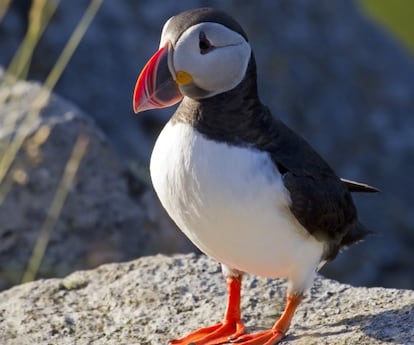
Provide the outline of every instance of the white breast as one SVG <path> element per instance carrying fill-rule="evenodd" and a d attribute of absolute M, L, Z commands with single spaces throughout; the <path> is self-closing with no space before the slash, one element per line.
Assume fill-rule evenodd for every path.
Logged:
<path fill-rule="evenodd" d="M 306 289 L 311 282 L 322 254 L 323 244 L 310 236 L 290 212 L 289 207 L 290 199 L 281 177 L 267 153 L 249 148 L 237 147 L 209 140 L 195 130 L 189 125 L 168 123 L 160 134 L 152 154 L 150 168 L 153 185 L 163 205 L 171 217 L 191 241 L 203 252 L 231 268 L 267 277 L 289 277 L 294 290 Z"/>

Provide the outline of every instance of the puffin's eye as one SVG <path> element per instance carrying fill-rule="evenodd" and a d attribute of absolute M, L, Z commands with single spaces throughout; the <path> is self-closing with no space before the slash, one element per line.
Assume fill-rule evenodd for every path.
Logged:
<path fill-rule="evenodd" d="M 199 44 L 200 54 L 204 55 L 214 49 L 214 47 L 207 38 L 204 32 L 202 30 L 199 35 Z"/>

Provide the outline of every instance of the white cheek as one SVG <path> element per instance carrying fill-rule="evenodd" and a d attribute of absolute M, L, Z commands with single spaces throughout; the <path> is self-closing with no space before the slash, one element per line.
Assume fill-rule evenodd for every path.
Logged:
<path fill-rule="evenodd" d="M 211 95 L 216 94 L 230 90 L 237 86 L 241 82 L 245 75 L 251 53 L 251 48 L 246 41 L 237 45 L 233 45 L 217 48 L 206 54 L 202 55 L 199 51 L 194 52 L 194 50 L 185 52 L 185 49 L 177 50 L 174 56 L 174 63 L 176 71 L 183 70 L 191 74 L 196 85 L 207 91 L 211 91 Z"/>
<path fill-rule="evenodd" d="M 243 43 L 236 46 L 231 46 L 222 48 L 218 48 L 200 59 L 201 65 L 199 69 L 194 71 L 193 77 L 197 85 L 206 90 L 214 92 L 216 94 L 230 90 L 237 86 L 242 80 L 244 78 L 251 53 L 249 45 L 247 43 Z"/>
<path fill-rule="evenodd" d="M 209 92 L 209 97 L 232 89 L 238 85 L 244 78 L 251 54 L 251 49 L 249 43 L 239 34 L 219 24 L 213 23 L 203 23 L 192 27 L 183 34 L 174 47 L 173 63 L 175 71 L 184 71 L 191 74 L 195 85 Z M 213 50 L 205 54 L 200 54 L 199 43 L 199 34 L 202 30 L 206 36 L 215 47 Z"/>

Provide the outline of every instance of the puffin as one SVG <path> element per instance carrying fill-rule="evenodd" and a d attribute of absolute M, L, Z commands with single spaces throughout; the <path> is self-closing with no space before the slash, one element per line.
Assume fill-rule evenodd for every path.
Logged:
<path fill-rule="evenodd" d="M 235 19 L 223 11 L 212 8 L 198 8 L 185 11 L 168 19 L 162 30 L 159 49 L 144 66 L 138 78 L 133 95 L 133 108 L 135 113 L 180 104 L 157 138 L 150 160 L 150 174 L 154 188 L 162 205 L 181 231 L 204 253 L 220 263 L 227 283 L 227 304 L 222 321 L 214 325 L 201 328 L 179 339 L 171 340 L 170 345 L 209 345 L 233 342 L 239 345 L 276 345 L 286 335 L 293 316 L 305 293 L 311 286 L 317 271 L 328 261 L 333 260 L 341 250 L 363 239 L 370 231 L 360 223 L 351 192 L 378 192 L 376 188 L 366 184 L 340 178 L 312 147 L 304 139 L 289 128 L 262 103 L 258 94 L 255 58 L 246 33 Z M 240 305 L 242 278 L 245 273 L 271 278 L 287 278 L 288 283 L 285 309 L 272 328 L 247 335 L 241 316 Z"/>

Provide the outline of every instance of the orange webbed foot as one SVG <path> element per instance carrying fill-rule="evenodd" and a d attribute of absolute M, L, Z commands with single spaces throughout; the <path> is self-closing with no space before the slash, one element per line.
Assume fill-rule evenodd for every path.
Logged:
<path fill-rule="evenodd" d="M 259 332 L 242 336 L 232 342 L 238 345 L 274 345 L 279 343 L 284 337 L 289 328 L 291 321 L 296 309 L 300 303 L 303 297 L 301 294 L 296 295 L 294 294 L 288 294 L 287 298 L 287 302 L 283 313 L 279 319 L 275 324 L 272 329 Z"/>
<path fill-rule="evenodd" d="M 227 321 L 221 322 L 215 325 L 199 329 L 180 339 L 170 341 L 171 345 L 215 345 L 229 343 L 231 340 L 236 339 L 243 335 L 245 332 L 245 328 L 243 324 L 240 320 L 237 320 L 233 322 Z"/>
<path fill-rule="evenodd" d="M 285 334 L 271 329 L 255 333 L 242 336 L 231 342 L 237 345 L 273 345 L 277 344 L 282 340 Z"/>
<path fill-rule="evenodd" d="M 223 321 L 215 325 L 199 329 L 180 339 L 171 341 L 169 345 L 215 345 L 224 344 L 230 342 L 239 345 L 274 345 L 279 343 L 284 337 L 290 325 L 291 321 L 296 309 L 303 298 L 303 294 L 288 294 L 285 309 L 281 316 L 272 329 L 263 331 L 256 333 L 244 335 L 245 331 L 245 327 L 242 322 L 240 316 L 240 298 L 241 276 L 236 277 L 230 277 L 227 279 L 228 293 L 228 301 L 225 316 Z"/>

